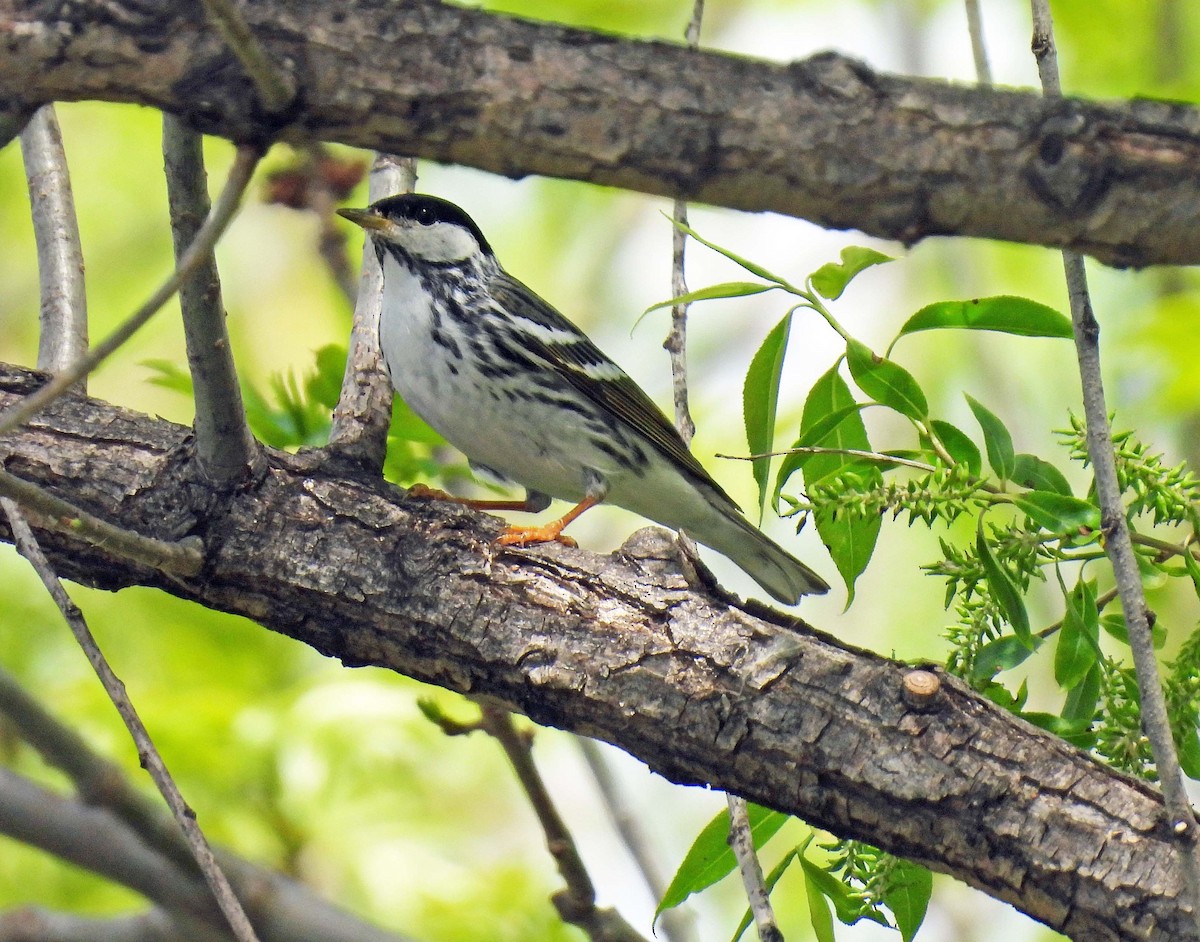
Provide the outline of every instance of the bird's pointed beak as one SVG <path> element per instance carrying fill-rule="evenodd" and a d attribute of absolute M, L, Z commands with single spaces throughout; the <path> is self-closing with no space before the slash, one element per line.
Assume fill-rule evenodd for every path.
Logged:
<path fill-rule="evenodd" d="M 389 220 L 369 209 L 342 209 L 336 210 L 338 214 L 369 231 L 380 231 L 390 228 Z"/>

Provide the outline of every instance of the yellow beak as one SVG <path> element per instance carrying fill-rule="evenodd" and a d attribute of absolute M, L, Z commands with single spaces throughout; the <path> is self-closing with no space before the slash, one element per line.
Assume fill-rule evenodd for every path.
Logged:
<path fill-rule="evenodd" d="M 388 220 L 369 209 L 338 209 L 337 214 L 368 230 L 384 230 L 391 226 Z"/>

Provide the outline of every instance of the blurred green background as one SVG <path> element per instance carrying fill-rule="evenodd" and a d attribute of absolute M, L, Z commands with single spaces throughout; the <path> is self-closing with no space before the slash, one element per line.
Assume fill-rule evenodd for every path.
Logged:
<path fill-rule="evenodd" d="M 480 736 L 447 739 L 420 715 L 417 696 L 434 696 L 451 713 L 465 709 L 454 697 L 375 669 L 350 670 L 254 625 L 142 589 L 115 595 L 71 587 L 210 837 L 254 859 L 295 874 L 331 899 L 386 926 L 438 942 L 580 939 L 580 932 L 560 925 L 548 898 L 560 886 L 539 831 L 496 745 Z M 576 320 L 668 410 L 670 383 L 661 310 L 632 328 L 640 311 L 670 295 L 669 202 L 575 183 L 533 179 L 515 182 L 465 169 L 423 164 L 419 187 L 461 203 L 481 225 L 507 268 Z M 1066 310 L 1059 256 L 1042 249 L 942 239 L 904 249 L 786 219 L 694 207 L 691 224 L 709 238 L 797 280 L 851 243 L 874 244 L 903 260 L 861 276 L 834 309 L 857 336 L 881 347 L 909 314 L 933 300 L 1004 293 L 1025 295 Z M 102 338 L 156 287 L 171 265 L 157 112 L 125 105 L 60 105 L 86 259 L 92 338 Z M 274 374 L 302 376 L 313 368 L 315 350 L 346 339 L 350 307 L 316 254 L 317 219 L 264 201 L 256 189 L 217 252 L 237 364 L 246 380 L 265 390 Z M 1196 458 L 1200 373 L 1193 366 L 1200 314 L 1193 271 L 1117 272 L 1092 265 L 1094 301 L 1103 329 L 1110 400 L 1120 427 L 1134 427 L 1169 458 Z M 834 47 L 891 71 L 972 80 L 962 2 L 884 0 L 839 3 L 708 0 L 703 44 L 783 60 Z M 1054 7 L 1066 91 L 1088 97 L 1198 98 L 1200 9 L 1181 0 L 1056 0 Z M 969 426 L 963 390 L 990 405 L 1016 431 L 1019 449 L 1046 454 L 1079 393 L 1070 344 L 943 332 L 904 341 L 896 355 L 935 397 L 941 414 Z M 7 545 L 0 548 L 0 662 L 104 754 L 119 760 L 148 788 L 118 719 L 30 570 Z M 936 535 L 890 523 L 849 612 L 842 589 L 804 604 L 804 618 L 855 643 L 904 658 L 944 656 L 942 586 L 912 565 L 936 555 Z M 740 415 L 741 379 L 755 349 L 783 312 L 769 296 L 699 306 L 691 318 L 690 372 L 697 455 L 745 507 L 755 503 L 749 466 L 713 456 L 746 453 Z M 648 934 L 652 905 L 606 819 L 572 738 L 549 730 L 538 735 L 537 755 L 598 883 L 600 896 Z M 0 359 L 30 365 L 36 360 L 37 268 L 19 148 L 0 150 Z M 185 364 L 177 307 L 169 307 L 90 379 L 91 394 L 180 423 L 191 421 L 189 399 L 153 383 L 155 359 Z M 0 837 L 0 910 L 28 903 L 92 914 L 141 908 L 136 896 Z M 702 824 L 724 806 L 720 795 L 673 786 L 610 750 L 620 780 L 671 873 Z M 630 35 L 678 40 L 691 10 L 686 2 L 512 2 L 488 8 Z M 1054 939 L 1011 909 L 941 879 L 923 940 Z M 840 351 L 838 338 L 814 318 L 799 325 L 787 361 L 778 445 L 794 438 L 804 392 Z M 1026 4 L 983 2 L 985 24 L 997 82 L 1015 87 L 1035 84 Z M 692 906 L 702 940 L 728 939 L 745 905 L 731 880 Z M 608 552 L 641 522 L 607 507 L 585 517 L 572 531 L 585 547 Z M 0 762 L 59 787 L 66 784 L 0 725 Z M 835 574 L 814 534 L 776 520 L 768 528 L 829 578 Z M 693 244 L 687 274 L 692 288 L 740 276 L 726 260 Z M 807 937 L 803 891 L 785 880 L 776 895 L 788 939 Z M 1164 588 L 1150 599 L 1162 619 L 1185 630 L 1197 620 L 1194 604 Z M 214 192 L 232 158 L 229 143 L 211 139 L 205 148 Z M 838 928 L 840 939 L 898 938 L 873 927 Z M 735 570 L 713 562 L 735 590 L 752 589 Z M 286 166 L 295 155 L 278 146 L 264 168 Z M 362 241 L 347 224 L 348 252 L 356 268 Z M 871 432 L 887 448 L 887 425 Z M 347 203 L 365 203 L 365 184 Z"/>

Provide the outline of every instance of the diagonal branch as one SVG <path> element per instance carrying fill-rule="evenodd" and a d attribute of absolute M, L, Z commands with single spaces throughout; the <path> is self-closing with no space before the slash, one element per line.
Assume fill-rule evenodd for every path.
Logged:
<path fill-rule="evenodd" d="M 87 352 L 88 328 L 83 255 L 62 136 L 53 106 L 47 104 L 35 114 L 21 135 L 22 152 L 26 171 L 38 253 L 41 305 L 38 361 L 39 369 L 58 373 Z M 80 382 L 78 389 L 86 391 L 86 383 Z"/>
<path fill-rule="evenodd" d="M 1033 728 L 946 676 L 929 700 L 911 706 L 903 691 L 910 667 L 845 645 L 793 618 L 759 607 L 742 608 L 685 583 L 673 544 L 658 530 L 641 531 L 610 557 L 556 545 L 519 550 L 494 548 L 502 523 L 462 507 L 404 499 L 377 479 L 326 477 L 322 455 L 268 453 L 270 469 L 253 487 L 213 501 L 187 472 L 184 428 L 87 399 L 69 398 L 6 440 L 12 470 L 130 528 L 168 539 L 200 531 L 210 551 L 203 577 L 182 580 L 103 556 L 47 533 L 44 543 L 63 576 L 109 588 L 147 583 L 215 609 L 243 614 L 352 665 L 372 664 L 497 702 L 537 721 L 615 743 L 673 781 L 718 787 L 951 874 L 1077 939 L 1144 940 L 1148 925 L 1162 938 L 1196 940 L 1178 870 L 1161 866 L 1174 845 L 1156 788 L 1115 772 L 1049 733 Z M 0 407 L 28 393 L 37 376 L 12 367 L 0 369 Z"/>
<path fill-rule="evenodd" d="M 930 235 L 957 234 L 1071 248 L 1115 265 L 1200 262 L 1200 180 L 1191 170 L 1200 160 L 1200 108 L 1138 100 L 1114 105 L 883 75 L 835 53 L 783 64 L 509 18 L 432 0 L 385 4 L 362 0 L 262 0 L 241 9 L 272 63 L 286 64 L 298 94 L 287 124 L 264 113 L 257 93 L 216 28 L 184 1 L 45 4 L 0 0 L 0 97 L 5 113 L 21 114 L 48 101 L 94 99 L 139 103 L 170 110 L 201 130 L 242 142 L 278 138 L 299 143 L 324 140 L 472 166 L 505 175 L 544 174 L 753 211 L 771 210 L 912 244 Z"/>
<path fill-rule="evenodd" d="M 196 457 L 205 475 L 216 487 L 230 487 L 250 476 L 259 451 L 248 426 L 232 354 L 215 257 L 210 253 L 200 264 L 195 274 L 180 285 L 180 303 L 195 402 Z M 163 154 L 176 262 L 179 266 L 210 211 L 200 135 L 169 114 L 163 117 Z"/>

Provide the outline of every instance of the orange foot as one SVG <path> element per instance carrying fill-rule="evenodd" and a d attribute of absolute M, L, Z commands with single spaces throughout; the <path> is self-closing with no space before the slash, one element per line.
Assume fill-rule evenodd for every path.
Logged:
<path fill-rule="evenodd" d="M 562 520 L 557 520 L 545 525 L 533 527 L 525 527 L 509 526 L 497 539 L 497 543 L 504 545 L 525 546 L 538 543 L 553 542 L 558 542 L 573 548 L 577 548 L 577 541 L 561 532 L 565 525 Z"/>
<path fill-rule="evenodd" d="M 599 498 L 587 496 L 561 518 L 538 527 L 521 527 L 511 526 L 506 529 L 497 540 L 498 544 L 522 546 L 544 542 L 558 542 L 573 548 L 579 546 L 573 538 L 561 534 L 565 527 L 585 511 L 599 502 Z"/>
<path fill-rule="evenodd" d="M 439 489 L 429 487 L 421 483 L 416 483 L 408 488 L 405 496 L 414 499 L 446 500 L 454 502 L 459 500 Z"/>

